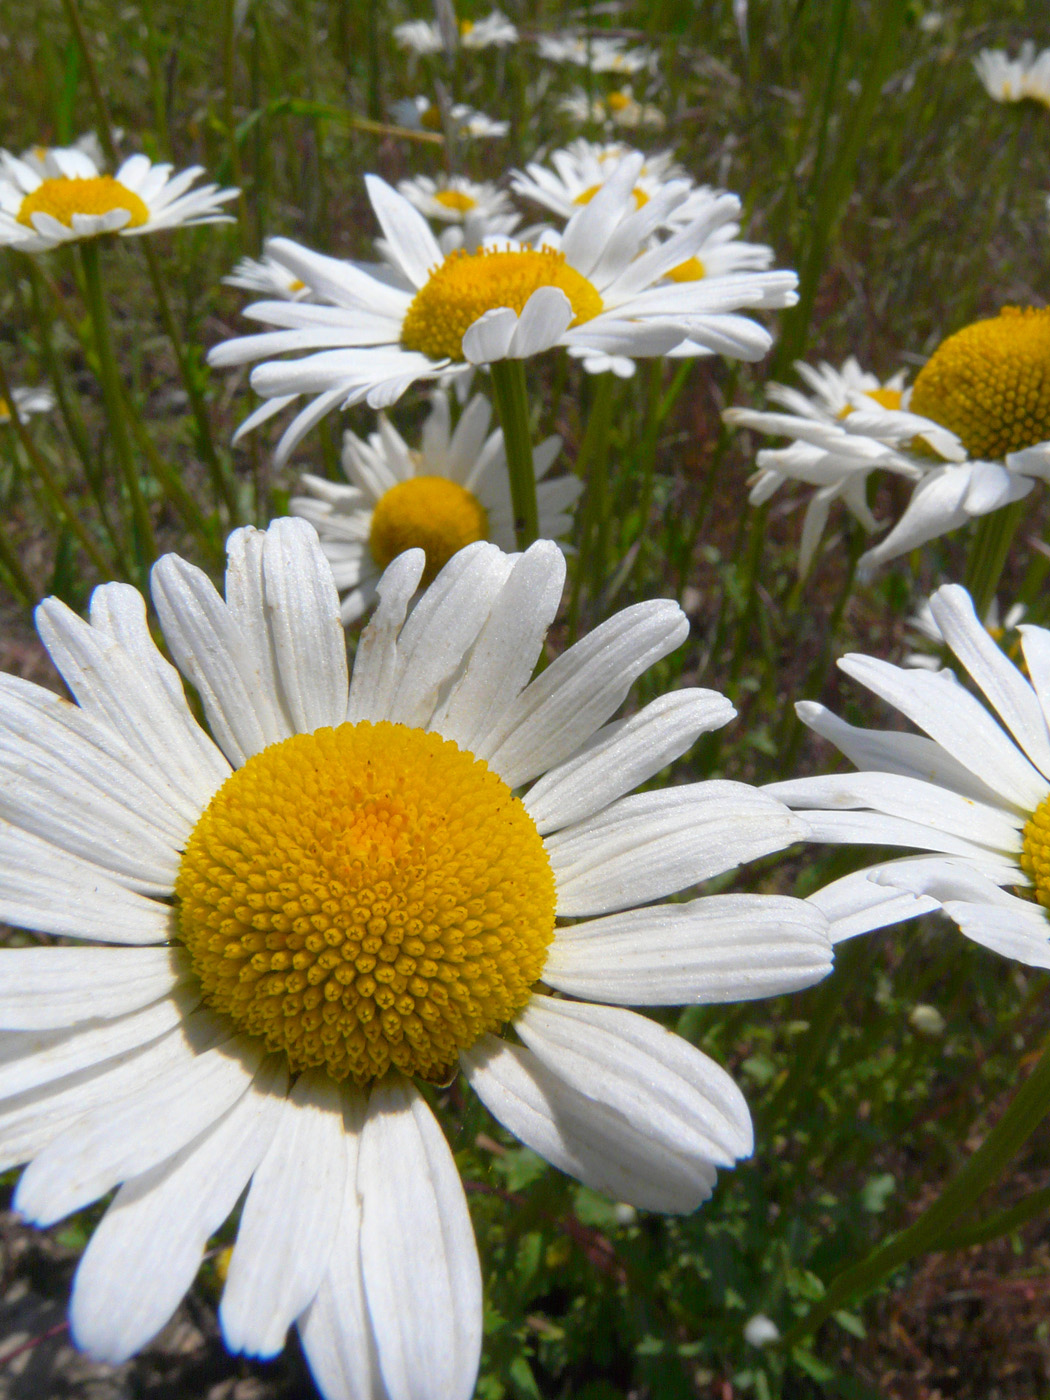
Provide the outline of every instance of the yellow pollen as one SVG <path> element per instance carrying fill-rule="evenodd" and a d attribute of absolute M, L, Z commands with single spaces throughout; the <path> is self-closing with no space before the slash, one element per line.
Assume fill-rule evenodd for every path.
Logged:
<path fill-rule="evenodd" d="M 872 400 L 883 408 L 896 411 L 901 409 L 903 394 L 901 390 L 880 387 L 876 389 L 864 391 L 864 397 Z M 854 410 L 854 405 L 848 404 L 839 411 L 837 418 L 841 420 L 849 416 Z"/>
<path fill-rule="evenodd" d="M 197 822 L 182 858 L 175 886 L 179 930 L 208 1005 L 288 1059 L 291 1072 L 322 1066 L 332 1078 L 366 1085 L 392 1067 L 437 1082 L 447 1082 L 461 1050 L 507 1023 L 526 1003 L 543 968 L 555 921 L 555 882 L 542 839 L 521 802 L 486 764 L 436 734 L 383 722 L 341 725 L 291 737 L 258 753 L 224 783 Z"/>
<path fill-rule="evenodd" d="M 604 186 L 600 182 L 589 187 L 576 196 L 574 203 L 580 206 L 588 205 Z M 632 191 L 635 202 L 636 209 L 640 209 L 649 202 L 649 195 L 637 185 Z"/>
<path fill-rule="evenodd" d="M 606 104 L 612 111 L 616 112 L 623 111 L 635 105 L 635 103 L 632 95 L 619 91 L 613 91 L 608 96 L 606 100 Z"/>
<path fill-rule="evenodd" d="M 468 213 L 478 207 L 478 201 L 464 192 L 453 189 L 443 189 L 436 192 L 434 196 L 435 202 L 445 208 L 458 213 Z"/>
<path fill-rule="evenodd" d="M 300 279 L 293 279 L 288 285 L 288 289 L 292 291 L 299 291 L 304 289 L 305 283 Z"/>
<path fill-rule="evenodd" d="M 461 19 L 459 22 L 459 31 L 461 36 L 468 36 L 474 29 L 474 22 L 468 19 Z"/>
<path fill-rule="evenodd" d="M 44 180 L 36 189 L 24 197 L 16 217 L 19 223 L 32 228 L 32 214 L 46 213 L 68 228 L 73 228 L 73 215 L 102 215 L 117 210 L 127 210 L 131 215 L 125 227 L 140 227 L 148 221 L 149 211 L 142 199 L 111 176 L 104 175 L 90 178 L 58 177 Z"/>
<path fill-rule="evenodd" d="M 666 275 L 671 280 L 677 282 L 688 282 L 702 280 L 706 275 L 706 268 L 699 258 L 693 257 L 671 269 Z"/>
<path fill-rule="evenodd" d="M 994 318 L 973 323 L 942 342 L 915 380 L 910 403 L 911 411 L 926 416 L 955 432 L 973 457 L 994 460 L 1050 439 L 1050 310 L 1006 307 Z"/>
<path fill-rule="evenodd" d="M 434 131 L 440 131 L 442 126 L 440 109 L 434 104 L 429 104 L 422 112 L 420 116 L 420 123 L 423 128 Z"/>
<path fill-rule="evenodd" d="M 486 249 L 473 253 L 456 249 L 433 271 L 408 308 L 401 332 L 401 347 L 435 358 L 463 362 L 462 335 L 487 311 L 508 306 L 520 314 L 532 293 L 543 286 L 555 286 L 567 295 L 574 314 L 573 327 L 587 321 L 603 311 L 601 296 L 592 284 L 566 262 L 563 252 L 543 249 L 508 251 Z"/>
<path fill-rule="evenodd" d="M 1036 901 L 1045 908 L 1050 909 L 1050 797 L 1049 795 L 1030 817 L 1023 830 L 1022 850 L 1019 861 L 1021 869 L 1032 879 L 1034 890 L 1021 892 L 1033 894 Z"/>
<path fill-rule="evenodd" d="M 373 560 L 382 569 L 401 553 L 410 548 L 422 548 L 427 555 L 421 586 L 427 586 L 453 555 L 470 543 L 488 538 L 488 514 L 475 496 L 458 483 L 440 476 L 419 476 L 398 484 L 386 491 L 374 509 L 368 543 Z"/>

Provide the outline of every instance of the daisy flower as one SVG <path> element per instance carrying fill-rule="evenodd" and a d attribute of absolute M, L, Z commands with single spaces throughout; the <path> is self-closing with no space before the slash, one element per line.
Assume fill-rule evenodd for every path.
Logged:
<path fill-rule="evenodd" d="M 19 421 L 24 423 L 34 414 L 51 412 L 55 406 L 54 396 L 49 390 L 42 388 L 16 387 L 12 390 L 14 411 Z M 12 422 L 11 404 L 0 398 L 0 425 Z"/>
<path fill-rule="evenodd" d="M 225 285 L 291 301 L 302 301 L 310 294 L 305 284 L 268 253 L 260 259 L 245 257 L 241 258 L 230 274 L 222 279 Z"/>
<path fill-rule="evenodd" d="M 475 395 L 465 407 L 453 432 L 448 395 L 440 390 L 435 393 L 418 452 L 411 449 L 384 415 L 380 415 L 378 430 L 366 441 L 346 431 L 341 462 L 350 486 L 305 474 L 300 483 L 307 494 L 291 498 L 290 511 L 314 524 L 341 594 L 343 623 L 351 623 L 374 602 L 378 576 L 397 555 L 412 547 L 423 548 L 427 562 L 421 583 L 427 586 L 457 550 L 485 538 L 511 552 L 515 547 L 514 519 L 502 430 L 489 433 L 491 407 L 484 395 Z M 534 450 L 540 537 L 555 540 L 571 527 L 571 510 L 584 486 L 573 474 L 543 482 L 561 447 L 560 437 L 550 437 Z"/>
<path fill-rule="evenodd" d="M 508 195 L 491 182 L 476 182 L 462 176 L 452 175 L 433 178 L 426 176 L 412 177 L 399 182 L 397 191 L 427 218 L 444 226 L 437 239 L 444 254 L 461 247 L 474 252 L 486 237 L 513 233 L 522 218 L 513 208 Z"/>
<path fill-rule="evenodd" d="M 246 1194 L 218 1315 L 230 1351 L 274 1356 L 293 1322 L 323 1395 L 469 1400 L 481 1342 L 481 1277 L 464 1194 L 448 1144 L 416 1081 L 445 1084 L 457 1068 L 506 1128 L 588 1185 L 641 1208 L 690 1212 L 711 1193 L 717 1170 L 752 1150 L 751 1124 L 741 1093 L 717 1064 L 652 1019 L 617 1006 L 746 999 L 811 984 L 829 969 L 824 916 L 803 902 L 763 895 L 716 895 L 668 905 L 652 901 L 791 842 L 803 825 L 776 800 L 743 784 L 715 780 L 626 796 L 734 711 L 717 692 L 684 689 L 610 725 L 634 678 L 684 640 L 688 623 L 672 601 L 630 607 L 529 680 L 559 601 L 565 561 L 550 541 L 514 558 L 483 542 L 457 555 L 408 615 L 425 560 L 411 550 L 389 568 L 350 676 L 332 573 L 307 522 L 284 520 L 231 536 L 225 601 L 199 569 L 169 554 L 153 570 L 153 594 L 169 652 L 200 698 L 211 736 L 195 720 L 177 672 L 153 644 L 141 596 L 127 584 L 97 588 L 87 623 L 54 598 L 38 608 L 39 632 L 78 703 L 9 676 L 0 681 L 5 784 L 0 918 L 79 943 L 4 950 L 0 1010 L 7 1036 L 0 1074 L 0 1139 L 4 1168 L 27 1162 L 14 1202 L 23 1217 L 46 1226 L 117 1189 L 78 1266 L 71 1304 L 72 1337 L 96 1357 L 118 1365 L 161 1328 L 194 1278 L 209 1239 Z"/>
<path fill-rule="evenodd" d="M 505 47 L 517 43 L 519 37 L 517 29 L 503 13 L 497 10 L 480 20 L 461 19 L 457 21 L 458 41 L 461 47 L 468 50 L 480 50 L 492 47 Z M 415 20 L 394 26 L 393 34 L 396 42 L 402 47 L 421 55 L 437 54 L 443 52 L 445 47 L 439 25 L 433 21 Z"/>
<path fill-rule="evenodd" d="M 245 315 L 277 329 L 220 344 L 208 356 L 213 365 L 236 365 L 288 351 L 308 352 L 298 359 L 263 363 L 252 372 L 251 385 L 266 401 L 238 430 L 242 434 L 304 394 L 316 396 L 295 418 L 277 447 L 280 461 L 327 411 L 364 400 L 377 409 L 393 404 L 417 379 L 442 380 L 463 374 L 471 365 L 531 356 L 560 345 L 583 358 L 584 366 L 607 368 L 609 356 L 661 356 L 686 339 L 701 349 L 747 359 L 760 359 L 770 344 L 769 332 L 736 312 L 743 307 L 780 307 L 794 303 L 795 273 L 773 270 L 668 286 L 666 272 L 695 253 L 706 231 L 702 224 L 684 227 L 657 249 L 645 251 L 650 235 L 687 191 L 672 184 L 639 210 L 631 195 L 639 158 L 625 163 L 600 194 L 570 220 L 563 233 L 536 247 L 506 239 L 472 254 L 460 249 L 445 257 L 421 214 L 377 176 L 366 177 L 370 196 L 384 235 L 387 255 L 404 284 L 397 287 L 345 262 L 321 255 L 285 239 L 271 240 L 269 250 L 311 289 L 311 299 L 323 305 L 264 302 L 247 307 Z"/>
<path fill-rule="evenodd" d="M 44 251 L 70 241 L 112 233 L 135 236 L 184 225 L 229 221 L 231 217 L 218 211 L 218 206 L 236 197 L 237 189 L 221 190 L 213 184 L 190 190 L 203 168 L 194 166 L 173 176 L 170 164 L 154 164 L 144 155 L 130 156 L 113 176 L 102 174 L 90 156 L 73 148 L 52 148 L 47 158 L 60 173 L 45 176 L 26 162 L 0 151 L 0 245 L 31 253 Z"/>
<path fill-rule="evenodd" d="M 624 39 L 613 37 L 590 37 L 569 33 L 557 34 L 540 34 L 537 39 L 537 48 L 540 58 L 553 62 L 566 62 L 587 68 L 596 73 L 606 72 L 631 76 L 643 71 L 651 71 L 655 68 L 656 56 L 652 49 L 644 47 L 628 48 Z"/>
<path fill-rule="evenodd" d="M 1028 99 L 1050 108 L 1050 47 L 1037 53 L 1031 40 L 1023 42 L 1019 57 L 1011 60 L 1003 50 L 983 50 L 973 61 L 977 74 L 989 95 L 998 102 L 1018 102 Z"/>
<path fill-rule="evenodd" d="M 900 712 L 927 735 L 853 728 L 820 705 L 805 701 L 796 708 L 804 722 L 835 745 L 862 771 L 772 784 L 767 790 L 799 811 L 809 825 L 811 841 L 904 847 L 924 854 L 879 863 L 834 882 L 811 898 L 828 914 L 836 941 L 940 907 L 974 941 L 1032 966 L 1050 967 L 1050 631 L 1027 624 L 1019 627 L 1027 678 L 1005 655 L 977 618 L 968 592 L 951 584 L 934 593 L 929 606 L 944 641 L 986 699 L 994 714 L 948 671 L 909 670 L 865 655 L 848 655 L 839 662 L 841 669 Z"/>
<path fill-rule="evenodd" d="M 603 98 L 590 96 L 581 88 L 565 96 L 559 103 L 559 110 L 566 116 L 579 123 L 593 123 L 612 125 L 631 130 L 642 128 L 661 131 L 666 125 L 666 118 L 659 108 L 651 104 L 638 102 L 629 86 L 607 93 Z"/>
<path fill-rule="evenodd" d="M 800 575 L 808 572 L 834 503 L 839 499 L 867 532 L 880 528 L 866 501 L 868 475 L 880 469 L 919 481 L 928 468 L 906 449 L 916 438 L 941 458 L 964 458 L 965 450 L 951 431 L 908 410 L 903 371 L 884 382 L 861 368 L 855 357 L 849 357 L 839 370 L 824 361 L 817 368 L 798 361 L 795 367 L 812 393 L 773 383 L 766 386 L 767 397 L 787 411 L 772 412 L 733 407 L 722 414 L 728 424 L 793 439 L 787 447 L 758 451 L 758 470 L 750 479 L 750 503 L 757 506 L 769 500 L 789 480 L 816 487 L 805 512 L 798 563 Z"/>
<path fill-rule="evenodd" d="M 441 109 L 424 95 L 412 98 L 401 99 L 391 105 L 390 110 L 394 121 L 405 129 L 441 132 L 443 127 Z M 504 137 L 509 131 L 509 122 L 494 119 L 465 104 L 457 103 L 449 108 L 449 118 L 458 136 L 479 139 Z"/>

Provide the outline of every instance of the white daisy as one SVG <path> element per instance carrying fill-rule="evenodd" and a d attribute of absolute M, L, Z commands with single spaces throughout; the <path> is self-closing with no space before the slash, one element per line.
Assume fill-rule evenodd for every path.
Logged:
<path fill-rule="evenodd" d="M 505 239 L 476 253 L 457 251 L 445 257 L 421 214 L 377 176 L 367 176 L 368 189 L 384 235 L 386 254 L 405 281 L 403 288 L 281 238 L 267 245 L 283 264 L 306 283 L 318 305 L 265 302 L 247 307 L 245 315 L 279 329 L 226 342 L 209 352 L 212 365 L 239 364 L 288 351 L 311 352 L 296 360 L 266 362 L 252 371 L 252 387 L 267 401 L 238 429 L 241 435 L 303 394 L 318 396 L 295 418 L 277 448 L 280 461 L 327 411 L 364 400 L 377 409 L 393 404 L 416 379 L 445 379 L 464 373 L 469 365 L 531 356 L 560 345 L 583 358 L 584 366 L 608 368 L 608 356 L 639 357 L 664 354 L 687 338 L 701 350 L 757 360 L 770 346 L 769 332 L 736 312 L 743 307 L 779 308 L 794 303 L 795 274 L 784 271 L 742 274 L 677 285 L 666 284 L 666 272 L 694 254 L 706 232 L 703 223 L 683 228 L 656 249 L 644 251 L 650 235 L 687 191 L 671 184 L 639 210 L 630 194 L 639 165 L 628 160 L 594 200 L 575 214 L 560 237 L 551 232 L 539 248 Z"/>
<path fill-rule="evenodd" d="M 26 162 L 0 151 L 0 244 L 30 253 L 44 251 L 66 242 L 111 233 L 135 236 L 184 225 L 230 221 L 230 217 L 218 211 L 218 206 L 236 197 L 237 189 L 221 190 L 213 184 L 190 190 L 203 168 L 194 166 L 173 176 L 170 164 L 152 164 L 144 154 L 128 157 L 113 176 L 102 174 L 89 156 L 73 148 L 53 148 L 48 158 L 61 173 L 45 177 Z"/>
<path fill-rule="evenodd" d="M 18 421 L 25 423 L 31 415 L 51 412 L 55 406 L 55 399 L 50 390 L 44 388 L 16 387 L 12 390 L 13 405 Z M 12 422 L 11 404 L 0 398 L 0 425 Z"/>
<path fill-rule="evenodd" d="M 551 62 L 566 62 L 587 68 L 596 73 L 606 72 L 631 76 L 643 71 L 654 71 L 656 64 L 656 56 L 653 50 L 643 46 L 629 49 L 625 40 L 617 37 L 585 36 L 573 33 L 547 34 L 540 33 L 537 38 L 537 49 L 540 57 Z"/>
<path fill-rule="evenodd" d="M 854 357 L 849 357 L 839 370 L 824 362 L 815 368 L 799 361 L 795 367 L 813 393 L 809 395 L 773 382 L 766 386 L 767 397 L 788 411 L 784 413 L 732 408 L 722 414 L 728 424 L 793 439 L 786 448 L 760 450 L 757 455 L 758 470 L 750 480 L 752 505 L 764 504 L 787 481 L 797 481 L 817 488 L 806 508 L 797 566 L 802 575 L 808 572 L 834 502 L 840 499 L 867 532 L 880 528 L 868 505 L 866 491 L 868 475 L 879 469 L 919 481 L 936 473 L 907 446 L 917 439 L 939 454 L 938 460 L 965 457 L 965 450 L 951 431 L 908 411 L 903 371 L 884 382 L 862 369 Z M 893 550 L 897 543 L 894 530 L 880 548 Z M 862 557 L 875 563 L 876 549 Z"/>
<path fill-rule="evenodd" d="M 502 12 L 495 10 L 480 20 L 459 19 L 456 26 L 460 46 L 468 50 L 480 50 L 491 47 L 506 47 L 518 42 L 518 30 Z M 445 47 L 439 25 L 432 21 L 414 20 L 395 26 L 393 32 L 395 40 L 400 46 L 421 55 L 441 53 Z"/>
<path fill-rule="evenodd" d="M 426 130 L 441 133 L 443 125 L 440 107 L 428 98 L 420 95 L 413 98 L 401 99 L 391 104 L 390 111 L 395 123 L 409 130 Z M 458 136 L 482 139 L 504 137 L 509 131 L 509 122 L 492 118 L 466 104 L 456 103 L 449 108 L 449 118 Z"/>
<path fill-rule="evenodd" d="M 489 237 L 514 233 L 522 218 L 513 208 L 508 195 L 491 182 L 476 182 L 462 176 L 452 175 L 436 178 L 421 175 L 398 182 L 398 192 L 427 218 L 445 226 L 437 238 L 442 251 L 445 255 L 459 246 L 473 252 Z"/>
<path fill-rule="evenodd" d="M 492 408 L 482 394 L 469 400 L 453 432 L 448 395 L 440 390 L 435 393 L 418 452 L 411 449 L 385 416 L 380 414 L 378 430 L 365 441 L 346 431 L 341 464 L 351 486 L 305 474 L 300 484 L 308 494 L 291 498 L 290 511 L 314 524 L 342 595 L 342 621 L 351 623 L 374 602 L 378 576 L 397 555 L 412 547 L 423 548 L 428 559 L 422 582 L 425 587 L 459 548 L 484 538 L 511 552 L 515 549 L 514 520 L 502 431 L 488 432 Z M 550 437 L 534 450 L 540 538 L 557 539 L 571 527 L 571 510 L 584 486 L 573 474 L 543 482 L 561 447 L 560 437 Z"/>
<path fill-rule="evenodd" d="M 949 672 L 907 669 L 864 655 L 848 655 L 839 662 L 841 669 L 895 708 L 927 735 L 853 728 L 816 703 L 804 702 L 796 708 L 804 722 L 839 748 L 862 771 L 773 784 L 767 789 L 804 815 L 813 841 L 911 848 L 925 854 L 884 862 L 838 880 L 811 898 L 829 916 L 836 941 L 941 907 L 976 942 L 1033 966 L 1050 967 L 1050 631 L 1026 624 L 1019 627 L 1024 661 L 1030 680 L 1009 660 L 976 617 L 968 592 L 953 584 L 935 592 L 929 607 L 942 636 L 1000 721 Z"/>
<path fill-rule="evenodd" d="M 230 274 L 222 279 L 226 285 L 291 301 L 300 301 L 309 297 L 309 289 L 276 259 L 267 253 L 260 259 L 245 257 L 241 258 Z"/>
<path fill-rule="evenodd" d="M 666 119 L 660 108 L 637 100 L 629 86 L 609 92 L 602 97 L 590 96 L 581 88 L 563 97 L 558 105 L 562 114 L 579 123 L 592 123 L 632 130 L 640 129 L 661 130 L 666 126 Z"/>
<path fill-rule="evenodd" d="M 153 570 L 153 594 L 169 651 L 199 697 L 214 739 L 195 721 L 177 672 L 152 642 L 141 595 L 118 583 L 94 591 L 89 625 L 53 598 L 37 610 L 41 635 L 78 704 L 14 677 L 0 678 L 0 751 L 4 767 L 0 918 L 83 943 L 2 950 L 0 1132 L 4 1170 L 28 1161 L 14 1200 L 23 1217 L 46 1226 L 119 1188 L 82 1257 L 74 1284 L 70 1327 L 80 1347 L 118 1364 L 158 1332 L 194 1278 L 208 1241 L 247 1191 L 219 1313 L 230 1350 L 272 1357 L 293 1323 L 324 1395 L 468 1400 L 482 1338 L 480 1273 L 465 1198 L 446 1139 L 414 1080 L 444 1083 L 458 1066 L 496 1117 L 530 1146 L 595 1189 L 640 1208 L 690 1212 L 711 1193 L 717 1169 L 752 1150 L 748 1109 L 728 1074 L 658 1022 L 619 1007 L 757 997 L 811 984 L 829 969 L 825 919 L 804 902 L 767 895 L 718 895 L 670 905 L 651 902 L 793 841 L 803 825 L 774 799 L 743 784 L 713 780 L 626 796 L 734 712 L 717 692 L 684 689 L 610 724 L 635 677 L 685 639 L 688 624 L 674 602 L 641 603 L 616 616 L 529 681 L 561 593 L 565 561 L 550 541 L 514 558 L 485 543 L 460 552 L 407 616 L 425 561 L 418 550 L 400 556 L 380 583 L 380 605 L 349 674 L 336 590 L 311 526 L 285 519 L 231 536 L 225 602 L 201 570 L 169 554 Z"/>
<path fill-rule="evenodd" d="M 1023 42 L 1019 57 L 1011 60 L 1003 50 L 984 50 L 973 60 L 978 76 L 990 96 L 998 102 L 1018 102 L 1028 99 L 1050 108 L 1050 48 L 1043 49 L 1037 55 L 1033 41 Z"/>

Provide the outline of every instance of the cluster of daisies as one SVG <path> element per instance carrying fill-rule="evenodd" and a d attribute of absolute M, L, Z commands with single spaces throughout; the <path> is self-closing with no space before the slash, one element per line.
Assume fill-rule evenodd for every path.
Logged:
<path fill-rule="evenodd" d="M 731 1076 L 640 1008 L 745 1000 L 797 991 L 829 974 L 835 942 L 940 909 L 976 942 L 1032 966 L 1050 967 L 1050 631 L 1019 626 L 1025 674 L 1000 650 L 959 586 L 940 588 L 925 620 L 987 699 L 984 704 L 951 672 L 849 655 L 841 666 L 923 733 L 857 729 L 806 699 L 800 717 L 858 770 L 758 786 L 721 779 L 646 786 L 735 713 L 718 691 L 686 686 L 624 713 L 633 682 L 686 641 L 690 625 L 675 601 L 645 601 L 617 613 L 539 670 L 567 574 L 561 547 L 582 482 L 557 471 L 557 437 L 532 451 L 541 539 L 518 550 L 504 438 L 481 385 L 494 367 L 552 352 L 573 357 L 586 373 L 629 376 L 642 357 L 763 357 L 771 331 L 753 316 L 793 304 L 796 280 L 764 246 L 743 241 L 736 196 L 696 184 L 669 157 L 579 141 L 512 174 L 507 190 L 457 177 L 366 182 L 378 230 L 372 261 L 352 262 L 280 237 L 226 280 L 260 296 L 243 313 L 263 330 L 213 347 L 213 366 L 249 365 L 259 404 L 238 435 L 291 411 L 276 453 L 283 461 L 327 414 L 363 402 L 378 412 L 374 433 L 344 436 L 345 484 L 306 474 L 289 517 L 230 535 L 223 591 L 189 561 L 166 554 L 150 575 L 162 652 L 137 589 L 117 582 L 95 589 L 86 621 L 53 597 L 37 608 L 38 631 L 75 704 L 27 681 L 0 675 L 0 918 L 53 941 L 0 952 L 0 1155 L 4 1170 L 25 1164 L 14 1203 L 25 1218 L 47 1226 L 115 1191 L 76 1271 L 70 1321 L 77 1344 L 116 1364 L 162 1328 L 191 1284 L 211 1238 L 244 1198 L 219 1312 L 230 1350 L 272 1357 L 292 1325 L 327 1400 L 469 1400 L 481 1348 L 481 1272 L 463 1187 L 433 1104 L 458 1073 L 501 1125 L 559 1169 L 637 1209 L 689 1213 L 754 1145 L 749 1111 Z M 869 566 L 1026 494 L 1050 466 L 1050 410 L 1043 386 L 1050 313 L 1012 310 L 948 338 L 911 385 L 846 366 L 799 367 L 810 393 L 770 385 L 779 413 L 730 410 L 731 422 L 792 440 L 759 453 L 755 501 L 793 480 L 813 485 L 800 552 L 807 568 L 837 498 L 871 531 L 866 479 L 880 468 L 916 483 L 909 510 L 865 559 Z M 77 148 L 0 157 L 0 243 L 33 256 L 70 241 L 218 221 L 234 194 L 135 155 L 107 175 L 97 152 Z M 802 900 L 768 893 L 703 893 L 704 884 L 801 842 L 902 848 Z M 386 413 L 417 383 L 432 395 L 417 447 Z M 442 49 L 514 42 L 496 15 L 438 39 Z M 21 418 L 48 405 L 24 392 L 5 411 Z M 368 614 L 350 663 L 345 626 Z"/>

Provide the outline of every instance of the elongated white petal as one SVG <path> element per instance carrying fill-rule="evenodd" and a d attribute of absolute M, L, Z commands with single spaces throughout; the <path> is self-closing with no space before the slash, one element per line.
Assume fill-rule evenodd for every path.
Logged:
<path fill-rule="evenodd" d="M 130 1014 L 166 996 L 190 975 L 187 957 L 177 948 L 35 947 L 0 951 L 0 1028 L 10 1031 L 68 1028 L 77 1022 L 118 1017 Z"/>
<path fill-rule="evenodd" d="M 964 934 L 982 946 L 1026 965 L 1045 969 L 1050 968 L 1050 924 L 1042 907 L 1017 898 L 1009 908 L 947 899 L 942 904 L 943 911 L 957 923 Z"/>
<path fill-rule="evenodd" d="M 425 567 L 426 555 L 421 548 L 404 552 L 391 563 L 377 584 L 379 603 L 369 624 L 362 633 L 355 657 L 345 718 L 350 722 L 379 721 L 387 716 L 394 691 L 400 677 L 401 665 L 398 650 L 398 638 Z"/>
<path fill-rule="evenodd" d="M 688 622 L 676 603 L 662 600 L 631 606 L 607 621 L 555 660 L 505 711 L 489 730 L 479 737 L 474 753 L 488 762 L 512 788 L 520 785 L 573 755 L 620 706 L 637 676 L 681 644 L 688 632 Z"/>
<path fill-rule="evenodd" d="M 740 894 L 705 897 L 688 903 L 663 905 L 584 922 L 557 930 L 542 972 L 544 982 L 559 990 L 581 998 L 632 1005 L 664 1005 L 747 1000 L 790 992 L 813 984 L 831 970 L 832 957 L 825 916 L 804 901 L 785 897 Z"/>
<path fill-rule="evenodd" d="M 518 314 L 511 308 L 504 307 L 487 310 L 465 332 L 462 339 L 462 354 L 471 365 L 485 365 L 501 361 L 509 357 L 518 325 Z"/>
<path fill-rule="evenodd" d="M 556 880 L 558 914 L 569 916 L 604 913 L 646 903 L 785 847 L 806 835 L 807 825 L 768 795 L 740 783 L 709 781 L 623 797 L 596 816 L 544 838 Z"/>
<path fill-rule="evenodd" d="M 124 1184 L 94 1232 L 77 1270 L 70 1308 L 71 1332 L 78 1346 L 111 1365 L 119 1365 L 148 1342 L 164 1326 L 195 1278 L 209 1238 L 225 1221 L 269 1145 L 287 1086 L 287 1071 L 274 1056 L 264 1064 L 248 1090 L 215 1126 L 163 1163 Z"/>
<path fill-rule="evenodd" d="M 368 175 L 366 179 L 367 190 L 384 235 L 395 250 L 398 264 L 417 287 L 423 286 L 432 271 L 444 261 L 441 250 L 426 221 L 412 205 L 378 176 Z"/>
<path fill-rule="evenodd" d="M 559 1168 L 593 1189 L 640 1208 L 667 1213 L 690 1213 L 711 1195 L 716 1179 L 716 1168 L 707 1157 L 683 1150 L 666 1134 L 653 1134 L 645 1119 L 625 1117 L 599 1099 L 580 1093 L 552 1072 L 530 1051 L 487 1034 L 461 1056 L 461 1067 L 476 1093 L 496 1119 L 528 1146 Z"/>
<path fill-rule="evenodd" d="M 471 1224 L 459 1175 L 438 1123 L 414 1086 L 397 1076 L 389 1076 L 372 1091 L 360 1148 L 357 1183 L 362 1204 L 361 1257 L 368 1308 L 387 1394 L 399 1400 L 469 1400 L 474 1388 L 480 1352 L 482 1300 L 480 1272 Z"/>
<path fill-rule="evenodd" d="M 630 719 L 611 724 L 598 731 L 580 753 L 545 773 L 526 794 L 524 803 L 542 835 L 589 816 L 652 777 L 688 749 L 699 735 L 727 724 L 736 712 L 729 700 L 716 691 L 685 689 L 660 697 Z"/>
<path fill-rule="evenodd" d="M 854 872 L 830 883 L 810 896 L 808 900 L 828 918 L 830 940 L 833 945 L 864 933 L 895 924 L 939 909 L 936 899 L 905 892 L 876 881 L 878 873 L 893 864 L 904 865 L 911 857 L 902 861 L 886 863 Z"/>
<path fill-rule="evenodd" d="M 347 1167 L 340 1088 L 321 1071 L 309 1071 L 299 1078 L 282 1107 L 269 1147 L 254 1175 L 243 1213 L 220 1309 L 220 1319 L 226 1344 L 231 1351 L 266 1357 L 275 1355 L 283 1346 L 287 1329 L 312 1301 L 324 1275 L 342 1209 Z"/>

